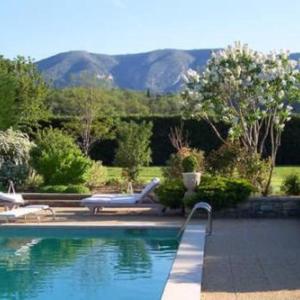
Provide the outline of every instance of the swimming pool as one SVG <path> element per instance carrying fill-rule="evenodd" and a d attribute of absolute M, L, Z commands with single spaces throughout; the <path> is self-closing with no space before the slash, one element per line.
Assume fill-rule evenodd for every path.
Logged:
<path fill-rule="evenodd" d="M 22 228 L 0 228 L 0 300 L 7 300 L 15 299 L 22 300 L 64 300 L 68 299 L 79 300 L 109 299 L 114 300 L 159 300 L 163 291 L 166 282 L 175 256 L 178 245 L 176 238 L 177 228 L 152 229 L 90 228 L 38 228 L 24 227 Z"/>

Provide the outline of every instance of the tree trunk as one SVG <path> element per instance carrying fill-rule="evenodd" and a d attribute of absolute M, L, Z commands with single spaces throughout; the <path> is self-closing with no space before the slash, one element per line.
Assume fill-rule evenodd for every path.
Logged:
<path fill-rule="evenodd" d="M 275 162 L 272 158 L 272 161 L 269 173 L 267 182 L 262 193 L 263 196 L 268 196 L 268 195 L 270 192 L 270 187 L 273 174 L 275 163 Z"/>

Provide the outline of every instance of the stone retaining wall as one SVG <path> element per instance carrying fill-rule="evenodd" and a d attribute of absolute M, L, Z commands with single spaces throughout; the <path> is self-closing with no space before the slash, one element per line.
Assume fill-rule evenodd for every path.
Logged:
<path fill-rule="evenodd" d="M 252 197 L 247 201 L 240 204 L 235 208 L 226 209 L 215 213 L 215 216 L 220 217 L 233 217 L 240 218 L 263 217 L 300 217 L 300 196 L 271 196 L 269 197 Z"/>
<path fill-rule="evenodd" d="M 300 196 L 271 196 L 269 197 L 252 197 L 247 201 L 238 205 L 237 207 L 231 208 L 216 212 L 213 213 L 215 217 L 243 218 L 262 217 L 300 217 Z M 67 206 L 80 207 L 80 199 L 81 199 L 90 195 L 68 194 L 23 194 L 24 198 L 28 201 L 29 204 L 46 204 L 59 207 L 60 206 Z"/>

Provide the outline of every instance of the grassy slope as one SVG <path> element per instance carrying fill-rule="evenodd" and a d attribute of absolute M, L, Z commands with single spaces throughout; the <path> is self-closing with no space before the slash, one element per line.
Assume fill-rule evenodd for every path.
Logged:
<path fill-rule="evenodd" d="M 280 187 L 283 180 L 286 176 L 292 173 L 297 173 L 300 177 L 300 167 L 296 166 L 291 167 L 286 166 L 282 167 L 276 167 L 273 177 L 272 182 L 273 193 L 279 193 L 280 191 Z M 158 177 L 162 178 L 162 176 L 161 167 L 146 167 L 148 168 L 143 168 L 143 169 L 140 175 L 140 180 L 146 182 L 150 180 L 154 177 Z M 108 167 L 108 179 L 119 178 L 121 178 L 121 168 L 113 167 Z"/>

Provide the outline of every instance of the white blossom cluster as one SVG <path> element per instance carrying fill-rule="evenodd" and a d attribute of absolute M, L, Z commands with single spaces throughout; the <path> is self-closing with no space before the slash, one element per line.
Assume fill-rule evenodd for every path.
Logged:
<path fill-rule="evenodd" d="M 29 161 L 29 152 L 33 145 L 30 141 L 27 135 L 19 131 L 13 131 L 11 128 L 0 132 L 0 169 L 4 163 L 9 160 L 16 165 L 21 165 Z"/>
<path fill-rule="evenodd" d="M 237 42 L 232 46 L 228 46 L 226 49 L 213 53 L 211 58 L 208 62 L 204 71 L 200 73 L 194 70 L 188 70 L 184 77 L 187 88 L 185 93 L 187 101 L 185 105 L 191 110 L 194 115 L 205 113 L 209 113 L 217 119 L 225 122 L 231 124 L 231 135 L 239 134 L 241 118 L 243 116 L 243 122 L 252 123 L 274 114 L 274 123 L 280 131 L 284 128 L 284 123 L 290 119 L 292 108 L 288 103 L 289 95 L 296 89 L 298 89 L 297 82 L 299 63 L 289 59 L 289 51 L 272 52 L 267 54 L 250 49 L 247 44 Z"/>

